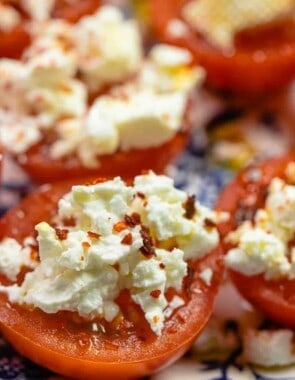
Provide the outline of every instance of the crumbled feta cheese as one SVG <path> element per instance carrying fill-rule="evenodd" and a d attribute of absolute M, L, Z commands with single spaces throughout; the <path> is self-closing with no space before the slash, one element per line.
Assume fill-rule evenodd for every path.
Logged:
<path fill-rule="evenodd" d="M 117 150 L 119 146 L 123 150 L 129 150 L 133 148 L 143 149 L 148 147 L 161 145 L 172 138 L 182 124 L 182 119 L 186 102 L 186 96 L 180 93 L 156 95 L 150 92 L 141 92 L 132 94 L 126 101 L 114 98 L 111 96 L 105 96 L 98 99 L 91 108 L 86 120 L 84 133 L 92 140 L 95 154 L 110 154 Z"/>
<path fill-rule="evenodd" d="M 44 0 L 40 1 L 32 0 L 21 0 L 21 5 L 25 11 L 29 14 L 32 19 L 37 21 L 44 20 L 49 18 L 53 9 L 56 0 Z"/>
<path fill-rule="evenodd" d="M 195 204 L 188 219 L 186 206 L 187 196 L 183 191 L 175 189 L 172 180 L 164 176 L 158 176 L 152 172 L 136 177 L 133 186 L 128 186 L 119 178 L 88 186 L 74 186 L 70 192 L 60 199 L 54 228 L 45 222 L 39 223 L 36 227 L 40 261 L 34 270 L 26 274 L 22 285 L 1 286 L 0 291 L 7 294 L 11 302 L 35 306 L 48 313 L 55 313 L 61 310 L 77 311 L 84 318 L 102 317 L 111 322 L 120 310 L 115 300 L 123 289 L 129 290 L 133 301 L 141 307 L 150 326 L 156 335 L 160 335 L 163 328 L 167 305 L 170 314 L 185 302 L 179 297 L 169 305 L 165 295 L 166 290 L 171 287 L 179 292 L 187 272 L 187 264 L 185 260 L 185 246 L 199 234 L 199 229 L 207 229 L 206 224 L 199 212 L 199 204 Z M 167 210 L 173 205 L 173 211 L 165 222 L 168 234 L 156 227 L 162 224 L 163 213 L 155 213 L 154 217 L 151 210 L 146 210 L 155 199 L 162 210 Z M 10 251 L 12 244 L 17 245 L 17 252 L 24 249 L 11 239 L 9 247 L 5 241 L 0 244 L 0 250 L 5 258 Z M 212 241 L 208 240 L 202 247 L 203 253 L 197 248 L 195 257 L 191 253 L 190 258 L 196 258 L 209 252 L 212 248 Z M 1 266 L 0 256 L 0 267 L 3 273 L 14 278 L 18 272 L 17 266 L 12 274 L 10 267 Z M 75 226 L 64 225 L 63 221 L 69 218 L 75 219 Z M 180 225 L 186 226 L 189 221 L 189 229 Z M 214 244 L 218 244 L 218 238 Z"/>
<path fill-rule="evenodd" d="M 0 247 L 0 273 L 4 273 L 9 280 L 14 281 L 16 280 L 19 273 L 24 266 L 32 268 L 37 264 L 31 259 L 31 248 L 27 245 L 22 246 L 15 240 L 10 238 L 6 238 L 1 242 Z"/>
<path fill-rule="evenodd" d="M 234 38 L 236 33 L 244 29 L 267 23 L 283 17 L 289 17 L 294 11 L 294 0 L 250 0 L 246 1 L 232 0 L 191 0 L 183 7 L 182 14 L 184 19 L 191 27 L 204 35 L 213 45 L 226 51 L 232 50 L 234 45 Z"/>
<path fill-rule="evenodd" d="M 25 109 L 24 96 L 24 88 L 23 83 L 25 79 L 26 75 L 25 71 L 25 67 L 23 63 L 16 60 L 3 58 L 0 61 L 0 108 L 4 110 L 10 110 L 16 113 L 21 112 Z"/>
<path fill-rule="evenodd" d="M 30 146 L 38 142 L 41 138 L 41 134 L 39 129 L 34 118 L 30 117 L 24 117 L 20 118 L 16 115 L 11 114 L 0 110 L 0 141 L 3 146 L 10 148 L 10 152 L 17 153 L 15 154 L 21 153 L 25 150 Z"/>
<path fill-rule="evenodd" d="M 167 31 L 170 36 L 177 38 L 183 37 L 184 36 L 188 33 L 189 29 L 187 25 L 182 21 L 179 19 L 171 19 L 168 23 L 167 27 Z"/>
<path fill-rule="evenodd" d="M 124 79 L 138 70 L 141 63 L 142 53 L 139 29 L 135 21 L 131 20 L 124 20 L 123 16 L 119 10 L 111 6 L 102 6 L 97 13 L 91 16 L 82 18 L 75 28 L 76 41 L 79 58 L 79 68 L 83 79 L 91 91 L 97 91 L 106 83 L 112 83 Z"/>
<path fill-rule="evenodd" d="M 119 150 L 142 149 L 159 146 L 172 139 L 182 126 L 190 90 L 203 79 L 203 69 L 190 67 L 191 57 L 190 53 L 184 49 L 162 44 L 153 47 L 141 70 L 133 80 L 114 89 L 111 94 L 100 97 L 88 108 L 87 87 L 88 82 L 96 88 L 106 83 L 120 81 L 133 72 L 137 72 L 141 59 L 137 28 L 133 22 L 124 20 L 123 16 L 117 8 L 103 5 L 95 15 L 82 18 L 79 23 L 74 26 L 60 20 L 49 20 L 36 24 L 32 31 L 33 42 L 25 52 L 23 61 L 2 60 L 0 64 L 0 96 L 0 105 L 9 112 L 18 114 L 10 118 L 18 121 L 13 129 L 1 123 L 2 135 L 1 141 L 7 150 L 16 153 L 24 152 L 37 142 L 41 140 L 45 130 L 51 130 L 56 138 L 48 149 L 53 160 L 76 154 L 84 167 L 99 167 L 99 155 L 112 154 Z M 11 141 L 18 141 L 21 134 L 29 134 L 22 137 L 17 146 L 12 146 Z M 27 125 L 33 125 L 30 132 Z M 79 80 L 75 77 L 79 71 Z M 125 39 L 129 44 L 122 43 Z"/>
<path fill-rule="evenodd" d="M 142 88 L 149 88 L 160 93 L 165 92 L 178 91 L 185 92 L 190 90 L 203 81 L 205 74 L 203 69 L 197 66 L 191 67 L 189 66 L 192 60 L 191 54 L 185 49 L 164 44 L 157 44 L 152 47 L 149 54 L 149 59 L 144 64 L 140 72 L 138 80 Z"/>
<path fill-rule="evenodd" d="M 286 329 L 268 330 L 261 330 L 248 329 L 243 337 L 244 350 L 244 354 L 246 361 L 257 365 L 268 367 L 271 366 L 283 366 L 292 364 L 295 362 L 294 347 L 294 332 Z"/>
<path fill-rule="evenodd" d="M 211 268 L 207 268 L 203 270 L 199 275 L 199 276 L 204 282 L 207 286 L 210 286 L 211 285 L 212 275 L 213 277 L 213 272 Z"/>
<path fill-rule="evenodd" d="M 8 32 L 19 24 L 21 20 L 21 16 L 19 14 L 13 7 L 7 5 L 1 4 L 0 5 L 0 30 L 6 32 Z"/>
<path fill-rule="evenodd" d="M 173 46 L 162 44 L 156 44 L 151 50 L 150 56 L 152 60 L 159 66 L 172 67 L 184 65 L 188 64 L 192 62 L 192 54 L 188 50 Z"/>
<path fill-rule="evenodd" d="M 289 249 L 288 244 L 294 235 L 295 225 L 294 219 L 295 207 L 295 186 L 288 184 L 280 178 L 274 178 L 269 185 L 268 190 L 268 195 L 266 199 L 264 209 L 260 209 L 256 211 L 254 223 L 247 221 L 234 231 L 227 236 L 228 241 L 236 245 L 236 248 L 230 249 L 225 260 L 228 266 L 246 275 L 252 275 L 264 273 L 265 278 L 269 279 L 283 277 L 291 279 L 295 278 L 294 253 L 294 249 Z"/>

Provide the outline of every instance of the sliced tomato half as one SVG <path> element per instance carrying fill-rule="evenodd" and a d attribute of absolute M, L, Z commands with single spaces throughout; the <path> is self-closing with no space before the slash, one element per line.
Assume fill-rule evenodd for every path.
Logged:
<path fill-rule="evenodd" d="M 245 220 L 252 220 L 258 207 L 263 209 L 267 193 L 267 188 L 270 182 L 275 177 L 279 177 L 287 181 L 285 171 L 288 163 L 295 161 L 295 153 L 291 153 L 283 157 L 269 159 L 253 165 L 240 172 L 237 176 L 230 184 L 225 187 L 218 200 L 216 207 L 221 210 L 226 211 L 230 213 L 230 219 L 219 226 L 221 234 L 224 238 L 231 231 L 235 229 Z M 240 293 L 250 302 L 267 316 L 273 320 L 293 328 L 295 327 L 295 280 L 280 279 L 278 280 L 265 280 L 263 275 L 251 276 L 244 275 L 233 270 L 229 270 L 230 276 Z M 225 250 L 231 247 L 227 244 L 225 244 Z"/>
<path fill-rule="evenodd" d="M 85 379 L 127 379 L 136 378 L 150 374 L 168 365 L 179 358 L 190 346 L 195 338 L 205 325 L 212 311 L 214 300 L 223 270 L 221 249 L 219 247 L 200 260 L 189 262 L 189 276 L 185 279 L 182 291 L 178 294 L 185 300 L 185 304 L 174 311 L 166 321 L 162 335 L 158 337 L 153 334 L 148 325 L 140 308 L 132 302 L 128 293 L 123 291 L 117 300 L 121 308 L 123 317 L 109 324 L 97 323 L 101 328 L 92 331 L 91 324 L 83 322 L 75 313 L 61 312 L 55 314 L 47 314 L 38 309 L 32 309 L 9 303 L 4 295 L 0 293 L 0 326 L 3 334 L 18 352 L 42 366 L 69 377 Z M 7 213 L 0 221 L 0 239 L 9 236 L 21 242 L 25 237 L 34 235 L 34 225 L 42 220 L 50 221 L 55 212 L 58 199 L 70 189 L 71 182 L 43 186 Z M 206 285 L 197 274 L 205 268 L 211 268 L 214 274 L 210 285 Z M 172 290 L 168 290 L 167 295 L 168 300 L 176 293 Z"/>
<path fill-rule="evenodd" d="M 202 65 L 206 70 L 208 83 L 221 89 L 241 94 L 254 95 L 266 94 L 270 91 L 279 89 L 289 83 L 295 76 L 295 24 L 294 20 L 266 25 L 266 26 L 249 29 L 237 34 L 235 41 L 235 52 L 229 56 L 208 43 L 205 38 L 187 26 L 187 30 L 180 34 L 171 33 L 168 26 L 172 20 L 181 19 L 182 6 L 189 0 L 174 0 L 168 1 L 150 0 L 150 15 L 153 30 L 157 38 L 169 43 L 188 48 L 192 52 L 196 62 Z"/>

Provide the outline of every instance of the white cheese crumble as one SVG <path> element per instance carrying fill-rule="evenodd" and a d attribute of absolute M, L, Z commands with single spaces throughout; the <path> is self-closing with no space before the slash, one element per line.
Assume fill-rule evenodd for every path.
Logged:
<path fill-rule="evenodd" d="M 295 362 L 294 347 L 294 332 L 286 329 L 268 330 L 262 330 L 248 329 L 243 337 L 244 350 L 244 354 L 247 361 L 254 364 L 267 367 L 272 366 L 283 366 L 292 364 Z"/>
<path fill-rule="evenodd" d="M 36 264 L 31 257 L 31 249 L 29 245 L 29 241 L 24 241 L 23 248 L 15 239 L 9 238 L 5 238 L 0 245 L 0 273 L 4 273 L 7 278 L 12 281 L 16 281 L 18 275 L 23 267 L 35 268 Z"/>
<path fill-rule="evenodd" d="M 74 311 L 86 319 L 101 317 L 111 322 L 121 310 L 115 300 L 123 289 L 129 290 L 133 301 L 140 306 L 152 330 L 156 335 L 160 335 L 164 327 L 165 313 L 170 314 L 185 302 L 178 295 L 169 306 L 165 294 L 166 290 L 171 287 L 179 291 L 182 287 L 183 280 L 187 273 L 186 259 L 196 259 L 210 252 L 220 241 L 215 227 L 208 230 L 204 217 L 209 218 L 215 222 L 219 221 L 220 215 L 201 206 L 193 199 L 195 209 L 190 218 L 186 217 L 186 208 L 187 194 L 175 188 L 172 179 L 150 173 L 135 177 L 134 186 L 127 186 L 119 177 L 105 182 L 87 186 L 74 186 L 70 192 L 60 199 L 54 228 L 45 222 L 39 223 L 36 227 L 40 261 L 34 270 L 26 274 L 22 285 L 1 286 L 0 290 L 8 295 L 10 302 L 38 307 L 47 313 L 55 313 L 61 310 Z M 0 268 L 4 274 L 13 278 L 17 275 L 17 266 L 12 273 L 9 266 L 2 265 L 0 256 Z M 0 251 L 3 257 L 9 256 L 11 250 L 5 241 L 0 244 Z M 69 218 L 74 219 L 76 224 L 70 227 L 62 222 Z M 17 245 L 16 253 L 24 250 L 11 238 L 9 243 Z M 198 236 L 203 239 L 198 247 Z M 193 241 L 195 248 L 191 247 Z"/>
<path fill-rule="evenodd" d="M 111 83 L 119 81 L 134 73 L 139 69 L 142 58 L 142 53 L 140 35 L 138 26 L 134 20 L 125 20 L 121 12 L 114 7 L 107 6 L 103 6 L 95 15 L 82 18 L 80 22 L 75 26 L 75 34 L 79 63 L 79 68 L 83 80 L 91 91 L 97 91 L 106 83 Z"/>
<path fill-rule="evenodd" d="M 250 0 L 246 1 L 234 0 L 191 0 L 183 7 L 182 14 L 183 18 L 191 27 L 204 35 L 206 39 L 215 46 L 223 50 L 228 51 L 233 51 L 235 34 L 244 29 L 271 22 L 279 18 L 290 17 L 295 11 L 294 0 Z"/>
<path fill-rule="evenodd" d="M 209 286 L 211 285 L 211 281 L 213 276 L 213 272 L 211 268 L 207 268 L 203 270 L 199 275 L 199 276 L 207 286 Z"/>
<path fill-rule="evenodd" d="M 266 279 L 271 279 L 283 277 L 291 279 L 295 279 L 295 249 L 287 247 L 289 242 L 293 237 L 295 229 L 294 215 L 295 211 L 295 186 L 288 184 L 283 180 L 279 178 L 274 178 L 271 182 L 268 188 L 268 195 L 266 199 L 264 208 L 256 211 L 254 222 L 246 221 L 234 231 L 227 236 L 227 240 L 235 245 L 235 248 L 230 249 L 225 259 L 226 264 L 231 268 L 237 271 L 249 276 L 263 273 Z M 287 166 L 286 173 L 292 173 L 292 169 L 293 163 Z"/>
<path fill-rule="evenodd" d="M 40 1 L 32 0 L 21 0 L 21 5 L 25 11 L 29 14 L 32 19 L 37 21 L 44 20 L 49 18 L 54 7 L 56 0 L 44 0 Z"/>
<path fill-rule="evenodd" d="M 14 8 L 9 6 L 9 5 L 0 4 L 0 30 L 4 32 L 8 32 L 18 25 L 20 23 L 21 19 L 20 15 L 19 14 Z"/>

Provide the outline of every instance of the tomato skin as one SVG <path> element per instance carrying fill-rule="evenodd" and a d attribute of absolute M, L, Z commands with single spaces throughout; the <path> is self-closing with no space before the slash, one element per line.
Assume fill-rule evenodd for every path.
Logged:
<path fill-rule="evenodd" d="M 266 189 L 272 178 L 279 177 L 285 180 L 285 169 L 288 163 L 295 160 L 295 153 L 293 152 L 285 156 L 268 159 L 245 169 L 238 174 L 235 179 L 224 188 L 216 204 L 216 208 L 220 210 L 229 212 L 231 216 L 229 220 L 223 223 L 218 226 L 223 239 L 229 232 L 237 228 L 243 220 L 252 218 L 257 208 L 263 207 L 266 195 Z M 288 280 L 284 279 L 274 280 L 265 280 L 263 275 L 247 276 L 233 270 L 228 270 L 229 274 L 234 284 L 243 297 L 264 313 L 268 317 L 284 325 L 295 328 L 295 280 Z M 261 175 L 260 179 L 256 181 L 252 180 L 254 172 L 260 171 Z M 229 244 L 224 244 L 224 250 L 231 248 Z"/>
<path fill-rule="evenodd" d="M 235 53 L 231 55 L 226 55 L 216 48 L 207 43 L 205 39 L 190 29 L 182 36 L 177 37 L 173 36 L 167 32 L 167 26 L 170 20 L 180 17 L 182 7 L 188 0 L 173 0 L 169 2 L 165 2 L 160 0 L 151 0 L 150 5 L 151 20 L 155 35 L 165 42 L 188 48 L 192 53 L 196 62 L 203 66 L 206 70 L 208 83 L 218 88 L 240 94 L 251 95 L 255 96 L 265 94 L 269 91 L 277 90 L 291 82 L 295 75 L 295 37 L 294 39 L 295 28 L 294 23 L 290 23 L 290 27 L 293 32 L 293 37 L 279 38 L 278 33 L 281 33 L 281 29 L 275 26 L 268 37 L 259 27 L 256 32 L 266 37 L 253 39 L 253 33 L 255 36 L 255 30 L 249 32 L 249 42 L 246 35 L 242 35 L 240 40 L 236 45 Z M 285 35 L 285 29 L 289 29 L 289 24 L 281 27 Z M 277 40 L 273 47 L 271 42 Z"/>
<path fill-rule="evenodd" d="M 210 255 L 190 264 L 195 271 L 192 275 L 192 279 L 185 288 L 190 295 L 187 299 L 186 305 L 178 309 L 165 323 L 163 334 L 157 338 L 151 333 L 124 333 L 124 330 L 117 332 L 117 336 L 105 336 L 101 333 L 94 333 L 88 330 L 80 331 L 68 325 L 66 321 L 51 314 L 47 314 L 38 309 L 33 310 L 8 303 L 4 295 L 0 293 L 0 324 L 2 333 L 7 339 L 20 353 L 39 364 L 61 374 L 72 378 L 91 379 L 96 379 L 100 376 L 105 379 L 130 379 L 148 375 L 168 365 L 179 358 L 190 346 L 197 335 L 206 323 L 212 311 L 214 299 L 222 276 L 223 269 L 221 248 L 217 247 Z M 0 239 L 6 236 L 11 236 L 21 242 L 24 237 L 34 235 L 34 225 L 41 220 L 50 220 L 55 210 L 58 199 L 71 188 L 72 181 L 43 186 L 40 190 L 33 193 L 5 215 L 0 221 Z M 213 269 L 214 275 L 210 286 L 205 285 L 203 281 L 199 278 L 197 272 L 209 267 Z"/>
<path fill-rule="evenodd" d="M 20 58 L 22 53 L 26 46 L 30 45 L 30 38 L 26 25 L 25 21 L 15 27 L 11 30 L 6 32 L 0 30 L 0 58 L 5 57 L 7 58 L 18 59 Z"/>
<path fill-rule="evenodd" d="M 95 169 L 84 168 L 77 157 L 70 157 L 64 160 L 55 160 L 51 159 L 48 153 L 46 155 L 46 146 L 38 145 L 29 150 L 25 155 L 17 158 L 20 164 L 34 182 L 39 184 L 48 182 L 52 182 L 74 178 L 80 178 L 100 176 L 116 176 L 120 175 L 125 178 L 130 178 L 146 170 L 152 169 L 157 173 L 163 172 L 168 163 L 176 157 L 184 148 L 187 142 L 188 134 L 181 131 L 170 141 L 159 147 L 155 147 L 146 149 L 133 149 L 125 152 L 119 151 L 111 155 L 99 156 L 100 165 Z"/>

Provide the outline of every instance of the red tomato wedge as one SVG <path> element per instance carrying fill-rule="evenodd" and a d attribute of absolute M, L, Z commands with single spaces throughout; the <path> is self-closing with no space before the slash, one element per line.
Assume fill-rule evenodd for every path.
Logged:
<path fill-rule="evenodd" d="M 26 29 L 26 24 L 24 20 L 21 24 L 15 27 L 9 31 L 0 31 L 0 58 L 3 57 L 16 59 L 20 58 L 22 53 L 26 46 L 28 46 L 30 42 L 30 37 L 28 32 Z"/>
<path fill-rule="evenodd" d="M 295 76 L 295 20 L 270 24 L 264 27 L 251 28 L 237 34 L 235 41 L 235 53 L 227 55 L 211 45 L 200 35 L 188 27 L 187 32 L 180 36 L 171 35 L 167 28 L 170 21 L 181 17 L 181 9 L 188 0 L 174 0 L 168 1 L 150 0 L 150 14 L 152 27 L 156 37 L 166 42 L 187 48 L 192 52 L 196 62 L 203 66 L 206 70 L 208 83 L 219 88 L 241 94 L 252 95 L 257 95 L 281 88 L 290 82 Z"/>
<path fill-rule="evenodd" d="M 67 21 L 72 22 L 77 22 L 80 18 L 84 16 L 93 14 L 97 10 L 101 3 L 101 0 L 81 0 L 72 2 L 64 0 L 56 0 L 56 3 L 53 12 L 52 16 L 55 18 L 61 18 Z"/>
<path fill-rule="evenodd" d="M 183 151 L 187 144 L 192 122 L 190 119 L 190 111 L 191 103 L 189 100 L 183 121 L 183 125 L 179 132 L 170 140 L 160 146 L 140 149 L 131 149 L 127 151 L 118 151 L 113 154 L 99 156 L 99 166 L 96 168 L 86 168 L 80 161 L 77 156 L 71 156 L 64 159 L 52 159 L 48 151 L 50 146 L 48 142 L 44 141 L 28 150 L 27 152 L 15 157 L 18 162 L 35 183 L 39 183 L 52 182 L 74 178 L 101 177 L 106 177 L 121 176 L 125 178 L 131 178 L 145 170 L 152 170 L 157 173 L 162 173 L 168 164 L 174 160 Z"/>
<path fill-rule="evenodd" d="M 230 213 L 230 219 L 226 222 L 220 224 L 219 228 L 222 236 L 225 237 L 227 233 L 235 229 L 245 220 L 251 220 L 254 216 L 257 209 L 263 207 L 267 193 L 267 188 L 272 178 L 277 177 L 286 180 L 285 170 L 288 163 L 295 160 L 295 153 L 291 153 L 283 157 L 268 159 L 257 164 L 250 166 L 242 171 L 238 175 L 230 184 L 225 187 L 218 200 L 216 208 Z M 281 280 L 265 280 L 263 275 L 249 276 L 244 275 L 233 270 L 229 270 L 230 276 L 240 293 L 250 302 L 267 316 L 275 321 L 294 328 L 295 326 L 295 280 L 279 279 Z"/>
<path fill-rule="evenodd" d="M 23 51 L 30 43 L 30 36 L 28 30 L 28 15 L 23 15 L 22 9 L 20 12 L 23 16 L 22 21 L 15 27 L 7 32 L 3 31 L 0 31 L 0 57 L 4 57 L 17 59 L 20 58 Z M 52 18 L 61 18 L 69 22 L 74 23 L 84 16 L 92 14 L 97 10 L 101 3 L 101 0 L 83 0 L 75 1 L 74 3 L 63 0 L 56 0 L 56 3 L 52 13 Z"/>
<path fill-rule="evenodd" d="M 179 358 L 190 346 L 195 338 L 206 323 L 212 311 L 214 300 L 223 270 L 221 247 L 218 247 L 208 255 L 197 261 L 189 263 L 190 273 L 184 281 L 183 288 L 180 295 L 185 299 L 185 304 L 176 310 L 166 321 L 162 335 L 157 337 L 152 333 L 139 307 L 132 302 L 127 292 L 123 291 L 117 301 L 121 307 L 123 318 L 104 326 L 98 331 L 92 331 L 90 324 L 85 323 L 73 313 L 65 312 L 60 312 L 56 314 L 47 314 L 38 309 L 29 309 L 9 303 L 4 295 L 0 295 L 0 325 L 3 334 L 16 350 L 33 361 L 60 374 L 73 378 L 90 379 L 130 379 L 148 375 L 168 365 Z M 41 220 L 49 221 L 55 212 L 56 205 L 59 198 L 70 189 L 70 182 L 44 186 L 30 195 L 17 206 L 6 214 L 0 221 L 0 238 L 7 236 L 15 238 L 21 242 L 23 238 L 34 234 L 34 225 Z M 214 274 L 210 285 L 206 285 L 199 277 L 197 272 L 209 267 L 213 269 Z M 167 298 L 171 297 L 175 292 L 167 290 Z"/>

